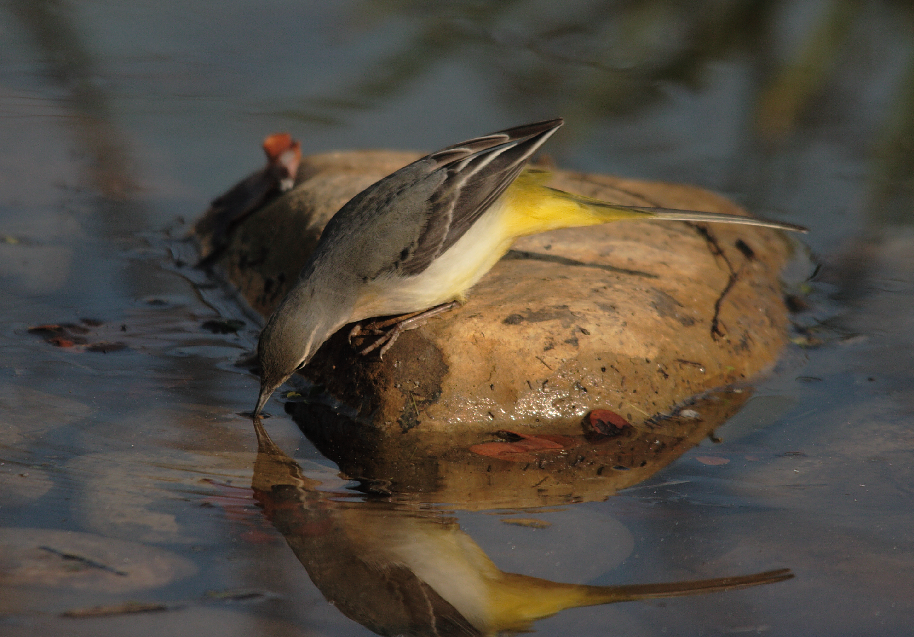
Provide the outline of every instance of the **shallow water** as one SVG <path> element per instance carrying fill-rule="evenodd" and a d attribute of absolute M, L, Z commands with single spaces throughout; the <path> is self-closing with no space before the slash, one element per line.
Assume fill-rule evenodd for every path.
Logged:
<path fill-rule="evenodd" d="M 807 286 L 809 310 L 795 314 L 796 342 L 738 415 L 648 481 L 604 500 L 539 509 L 462 512 L 429 498 L 417 501 L 362 496 L 275 406 L 266 426 L 272 441 L 303 470 L 307 539 L 327 528 L 378 528 L 382 539 L 410 537 L 429 554 L 443 551 L 439 531 L 474 556 L 481 550 L 501 571 L 591 585 L 639 584 L 732 576 L 790 567 L 795 579 L 743 590 L 568 610 L 532 624 L 538 634 L 907 634 L 914 615 L 914 458 L 912 352 L 914 330 L 914 233 L 912 229 L 914 14 L 900 3 L 772 3 L 763 11 L 735 2 L 732 11 L 684 9 L 666 3 L 497 3 L 343 2 L 209 5 L 22 1 L 0 7 L 0 285 L 3 364 L 0 368 L 0 629 L 8 635 L 81 634 L 370 634 L 336 599 L 316 561 L 303 568 L 298 551 L 273 510 L 276 480 L 257 483 L 257 440 L 248 418 L 258 384 L 242 364 L 256 339 L 257 325 L 226 292 L 173 261 L 170 249 L 212 197 L 260 165 L 259 142 L 269 131 L 290 130 L 309 152 L 368 147 L 431 149 L 486 131 L 560 113 L 569 123 L 548 147 L 558 164 L 575 169 L 697 184 L 726 193 L 756 213 L 810 226 L 807 242 L 823 267 Z M 380 555 L 392 545 L 357 535 L 358 556 Z M 219 318 L 245 321 L 236 333 L 215 333 L 203 325 Z M 73 324 L 62 333 L 29 333 L 41 324 Z M 99 605 L 112 614 L 74 618 Z"/>

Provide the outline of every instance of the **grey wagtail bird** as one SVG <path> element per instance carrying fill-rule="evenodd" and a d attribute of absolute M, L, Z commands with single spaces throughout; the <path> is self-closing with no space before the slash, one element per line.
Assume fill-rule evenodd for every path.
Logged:
<path fill-rule="evenodd" d="M 344 325 L 369 318 L 417 313 L 463 299 L 465 294 L 510 248 L 516 238 L 560 228 L 594 225 L 623 220 L 662 220 L 743 224 L 803 232 L 804 227 L 738 215 L 613 204 L 547 187 L 548 172 L 525 167 L 532 155 L 563 123 L 563 119 L 552 119 L 493 133 L 444 148 L 410 164 L 368 187 L 342 207 L 328 222 L 315 249 L 293 288 L 269 319 L 259 338 L 258 353 L 261 369 L 261 386 L 254 414 L 258 415 L 271 394 L 299 369 L 306 365 L 321 344 Z"/>

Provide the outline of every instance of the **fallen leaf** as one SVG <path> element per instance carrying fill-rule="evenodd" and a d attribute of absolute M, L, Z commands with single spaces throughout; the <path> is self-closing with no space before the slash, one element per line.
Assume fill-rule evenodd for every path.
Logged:
<path fill-rule="evenodd" d="M 42 335 L 53 334 L 59 334 L 63 332 L 63 327 L 57 324 L 40 324 L 42 325 L 33 326 L 28 328 L 29 333 Z"/>
<path fill-rule="evenodd" d="M 499 436 L 508 439 L 504 442 L 493 442 L 477 444 L 470 447 L 470 451 L 479 455 L 497 458 L 514 462 L 534 462 L 537 458 L 529 452 L 544 451 L 552 451 L 569 448 L 576 445 L 575 439 L 567 436 L 544 434 L 535 436 L 503 430 L 498 432 Z"/>
<path fill-rule="evenodd" d="M 499 442 L 490 442 L 471 446 L 468 450 L 478 455 L 514 462 L 535 462 L 536 458 L 532 455 L 524 452 L 513 443 Z"/>
<path fill-rule="evenodd" d="M 590 412 L 588 419 L 592 430 L 601 435 L 606 436 L 618 436 L 627 428 L 632 427 L 626 419 L 618 414 L 612 411 L 604 409 L 598 409 Z"/>
<path fill-rule="evenodd" d="M 76 344 L 74 340 L 68 339 L 62 336 L 56 336 L 49 339 L 48 338 L 48 342 L 57 347 L 66 348 L 72 347 Z"/>
<path fill-rule="evenodd" d="M 120 342 L 98 341 L 91 342 L 83 336 L 91 333 L 93 328 L 98 328 L 104 325 L 102 321 L 90 318 L 82 318 L 80 324 L 71 323 L 53 324 L 45 324 L 29 327 L 27 332 L 43 337 L 46 342 L 57 347 L 71 349 L 78 352 L 108 353 L 127 349 L 127 344 Z M 122 331 L 126 331 L 126 327 L 122 325 Z"/>

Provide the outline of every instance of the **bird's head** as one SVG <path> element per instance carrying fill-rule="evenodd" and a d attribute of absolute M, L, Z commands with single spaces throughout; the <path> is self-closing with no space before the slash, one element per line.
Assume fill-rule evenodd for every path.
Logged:
<path fill-rule="evenodd" d="M 284 302 L 270 318 L 260 335 L 257 351 L 261 370 L 260 392 L 254 412 L 254 416 L 258 415 L 273 392 L 278 388 L 296 371 L 302 367 L 310 360 L 314 353 L 332 332 L 324 329 L 314 320 L 314 314 L 297 303 Z"/>

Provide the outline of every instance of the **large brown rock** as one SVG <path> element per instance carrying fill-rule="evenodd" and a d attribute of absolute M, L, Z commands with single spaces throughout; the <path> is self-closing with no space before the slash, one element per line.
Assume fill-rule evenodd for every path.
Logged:
<path fill-rule="evenodd" d="M 448 432 L 506 429 L 579 432 L 583 416 L 596 407 L 614 410 L 636 424 L 706 390 L 746 381 L 771 367 L 786 341 L 787 317 L 778 276 L 792 252 L 792 243 L 782 232 L 745 226 L 641 221 L 556 231 L 521 239 L 507 256 L 469 292 L 466 304 L 402 335 L 382 360 L 357 355 L 347 341 L 348 327 L 327 341 L 303 373 L 356 412 L 356 420 L 386 433 L 409 431 Z M 303 158 L 295 189 L 239 223 L 218 263 L 257 311 L 267 316 L 294 282 L 329 217 L 359 191 L 420 155 L 374 151 L 332 153 Z M 738 213 L 742 210 L 729 200 L 700 188 L 555 170 L 551 185 L 617 203 Z"/>

